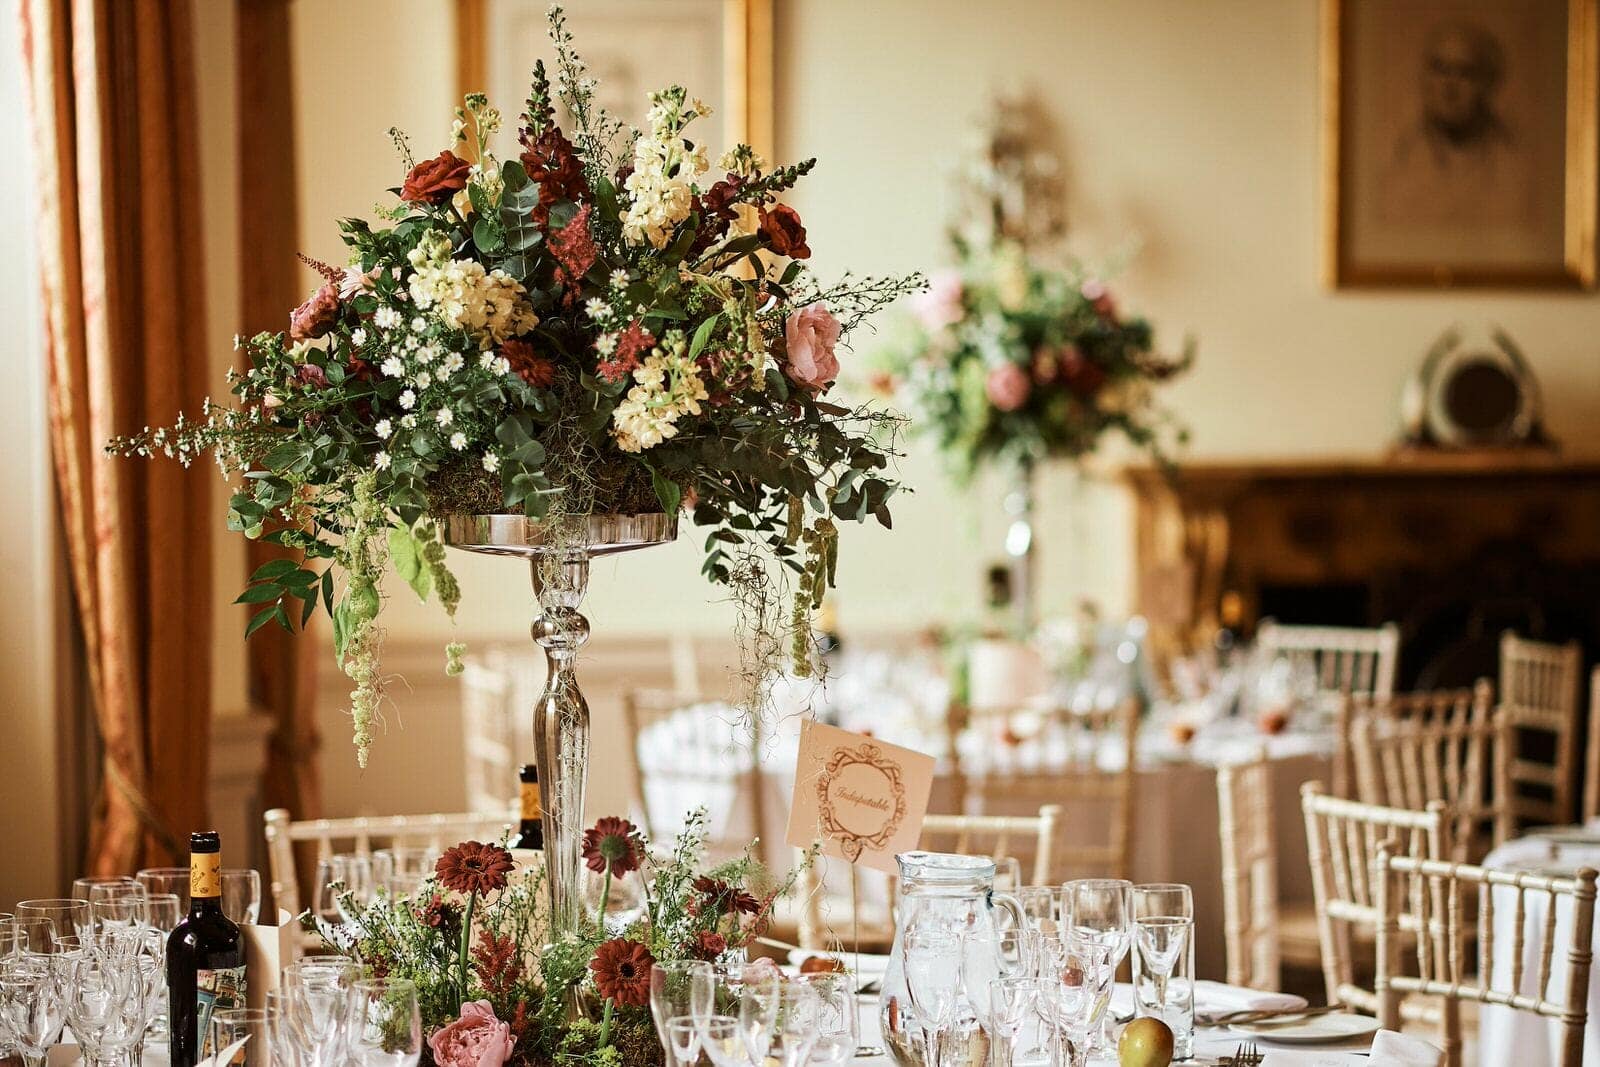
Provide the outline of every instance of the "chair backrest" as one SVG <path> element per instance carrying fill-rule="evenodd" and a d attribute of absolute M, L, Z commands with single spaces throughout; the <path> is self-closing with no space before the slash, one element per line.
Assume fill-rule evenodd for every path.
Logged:
<path fill-rule="evenodd" d="M 519 745 L 515 723 L 528 718 L 530 670 L 501 649 L 492 648 L 464 659 L 462 678 L 462 729 L 467 807 L 473 810 L 496 810 L 504 804 L 519 771 L 516 752 L 532 750 Z"/>
<path fill-rule="evenodd" d="M 1227 978 L 1230 984 L 1259 990 L 1277 990 L 1280 982 L 1277 858 L 1272 796 L 1272 768 L 1263 751 L 1251 762 L 1222 765 L 1217 773 Z"/>
<path fill-rule="evenodd" d="M 1375 806 L 1421 810 L 1431 801 L 1444 803 L 1451 826 L 1452 862 L 1477 861 L 1509 837 L 1512 823 L 1509 777 L 1510 732 L 1508 718 L 1494 709 L 1492 687 L 1485 680 L 1473 689 L 1413 695 L 1404 715 L 1395 715 L 1394 700 L 1354 716 L 1349 728 L 1356 775 L 1356 796 L 1361 802 Z"/>
<path fill-rule="evenodd" d="M 1600 666 L 1596 666 L 1591 675 L 1587 750 L 1585 764 L 1585 783 L 1582 817 L 1585 822 L 1600 817 Z"/>
<path fill-rule="evenodd" d="M 1047 876 L 1036 880 L 1042 883 L 1062 882 L 1070 877 L 1126 877 L 1131 863 L 1136 738 L 1139 712 L 1138 700 L 1131 698 L 1111 708 L 1071 714 L 1068 720 L 1074 733 L 1066 761 L 1044 769 L 1020 771 L 985 770 L 965 778 L 959 785 L 962 810 L 991 814 L 1018 814 L 1057 804 L 1074 812 L 1074 819 L 1058 822 Z M 1097 831 L 1090 840 L 1080 836 L 1086 831 Z"/>
<path fill-rule="evenodd" d="M 1509 631 L 1501 635 L 1499 697 L 1511 720 L 1517 746 L 1511 757 L 1510 774 L 1514 790 L 1513 807 L 1515 817 L 1532 823 L 1565 824 L 1573 819 L 1572 791 L 1576 757 L 1578 704 L 1580 695 L 1582 650 L 1576 641 L 1560 645 L 1525 639 Z"/>
<path fill-rule="evenodd" d="M 1362 714 L 1394 720 L 1418 720 L 1429 722 L 1443 718 L 1486 697 L 1492 708 L 1494 697 L 1493 682 L 1484 678 L 1471 687 L 1416 691 L 1380 697 L 1369 694 L 1343 694 L 1334 706 L 1335 749 L 1332 774 L 1334 795 L 1354 800 L 1358 796 L 1350 724 Z"/>
<path fill-rule="evenodd" d="M 724 702 L 661 690 L 629 690 L 623 698 L 633 802 L 647 836 L 662 843 L 681 831 L 684 817 L 697 806 L 708 809 L 708 845 L 714 853 L 739 854 L 752 839 L 761 835 L 764 827 L 764 797 L 757 772 L 762 736 L 759 720 Z"/>
<path fill-rule="evenodd" d="M 1321 783 L 1311 782 L 1302 786 L 1302 803 L 1328 1004 L 1338 1004 L 1369 1013 L 1377 1010 L 1376 992 L 1356 984 L 1355 933 L 1375 928 L 1379 915 L 1371 867 L 1381 844 L 1393 838 L 1403 854 L 1434 860 L 1448 854 L 1449 826 L 1441 803 L 1431 802 L 1423 812 L 1365 804 L 1324 794 Z M 1435 1015 L 1419 1013 L 1416 1017 L 1434 1019 Z"/>
<path fill-rule="evenodd" d="M 287 809 L 277 808 L 265 812 L 265 830 L 272 895 L 276 907 L 296 917 L 303 909 L 295 853 L 296 844 L 313 843 L 317 861 L 336 853 L 370 854 L 376 849 L 394 846 L 418 846 L 442 850 L 467 839 L 498 840 L 509 825 L 514 825 L 519 815 L 509 808 L 497 814 L 480 813 L 430 814 L 292 821 Z"/>
<path fill-rule="evenodd" d="M 1390 841 L 1381 847 L 1374 870 L 1380 913 L 1377 935 L 1376 991 L 1380 1024 L 1397 1029 L 1402 1016 L 1402 996 L 1414 994 L 1444 998 L 1439 1023 L 1447 1064 L 1453 1067 L 1461 1062 L 1460 1001 L 1500 1005 L 1560 1021 L 1562 1033 L 1560 1067 L 1582 1067 L 1593 952 L 1592 944 L 1597 871 L 1583 867 L 1572 877 L 1557 877 L 1439 862 L 1405 854 Z M 1402 970 L 1404 911 L 1409 906 L 1429 935 L 1415 938 L 1415 975 Z M 1462 895 L 1466 886 L 1477 902 L 1476 960 L 1468 961 L 1463 916 L 1472 914 Z M 1502 955 L 1495 934 L 1495 916 L 1509 911 L 1512 943 Z M 1561 995 L 1553 995 L 1557 947 L 1565 951 L 1565 981 Z M 1569 937 L 1557 946 L 1558 909 L 1570 909 Z M 1538 960 L 1532 995 L 1528 994 L 1527 961 Z M 1537 947 L 1526 944 L 1526 929 L 1537 929 Z"/>
<path fill-rule="evenodd" d="M 1399 654 L 1399 629 L 1393 622 L 1374 628 L 1283 625 L 1269 619 L 1263 621 L 1257 630 L 1257 646 L 1268 659 L 1283 655 L 1294 661 L 1304 660 L 1313 665 L 1320 689 L 1332 693 L 1350 693 L 1385 698 L 1392 695 Z"/>

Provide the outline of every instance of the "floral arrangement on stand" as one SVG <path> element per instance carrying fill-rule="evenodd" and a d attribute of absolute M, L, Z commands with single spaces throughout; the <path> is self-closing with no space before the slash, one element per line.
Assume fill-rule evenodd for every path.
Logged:
<path fill-rule="evenodd" d="M 662 1063 L 662 1052 L 649 1011 L 651 965 L 693 958 L 742 968 L 748 946 L 765 931 L 775 902 L 792 888 L 795 876 L 777 883 L 751 854 L 705 868 L 701 863 L 707 836 L 704 811 L 692 812 L 669 854 L 657 860 L 640 832 L 626 820 L 602 817 L 584 836 L 586 866 L 602 878 L 601 896 L 590 920 L 579 933 L 549 946 L 541 871 L 519 871 L 511 853 L 498 844 L 466 841 L 446 851 L 432 876 L 411 896 L 378 896 L 364 905 L 345 895 L 340 904 L 349 921 L 335 925 L 307 918 L 329 950 L 350 955 L 376 976 L 406 978 L 416 985 L 426 1041 L 426 1061 L 438 1067 L 491 1067 L 508 1062 L 536 1067 L 565 1063 L 620 1067 Z M 612 911 L 614 882 L 633 878 L 643 906 Z M 573 1004 L 583 1004 L 585 1017 L 573 1018 Z"/>
<path fill-rule="evenodd" d="M 519 157 L 499 160 L 490 148 L 503 116 L 480 94 L 457 109 L 453 147 L 417 162 L 400 134 L 393 135 L 408 169 L 381 227 L 353 218 L 340 223 L 351 261 L 342 267 L 313 263 L 325 281 L 289 318 L 288 330 L 241 339 L 249 367 L 232 377 L 233 407 L 208 403 L 201 417 L 111 441 L 116 454 L 175 457 L 186 464 L 210 450 L 225 476 L 244 476 L 227 513 L 229 529 L 283 546 L 297 556 L 262 565 L 238 600 L 258 607 L 246 629 L 308 622 L 320 603 L 332 616 L 336 657 L 353 684 L 354 741 L 363 767 L 386 693 L 380 666 L 382 579 L 390 565 L 421 599 L 434 595 L 453 618 L 461 590 L 446 564 L 439 523 L 445 514 L 515 512 L 560 523 L 599 513 L 688 512 L 706 531 L 704 573 L 740 605 L 752 680 L 788 653 L 803 673 L 812 661 L 812 615 L 834 577 L 839 522 L 875 520 L 887 526 L 896 482 L 888 473 L 897 418 L 829 400 L 843 342 L 873 312 L 922 285 L 919 277 L 816 280 L 803 263 L 811 254 L 801 216 L 781 199 L 816 163 L 773 167 L 742 143 L 715 160 L 691 130 L 710 110 L 677 85 L 651 94 L 647 129 L 631 130 L 603 112 L 558 6 L 548 16 L 558 62 L 553 76 L 537 63 L 518 134 Z M 446 669 L 459 671 L 462 645 L 450 643 Z M 573 117 L 570 131 L 556 123 L 557 101 Z"/>

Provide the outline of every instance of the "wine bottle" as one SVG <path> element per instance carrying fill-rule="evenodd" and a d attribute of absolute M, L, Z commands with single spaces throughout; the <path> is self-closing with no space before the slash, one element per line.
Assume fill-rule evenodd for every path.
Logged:
<path fill-rule="evenodd" d="M 519 774 L 520 786 L 520 821 L 517 833 L 513 835 L 508 844 L 509 849 L 525 849 L 542 851 L 544 847 L 544 835 L 542 823 L 542 800 L 536 763 L 529 763 L 522 766 Z"/>
<path fill-rule="evenodd" d="M 191 1067 L 212 1052 L 208 1048 L 212 1014 L 216 1011 L 246 1006 L 245 945 L 238 926 L 227 918 L 221 907 L 221 859 L 219 835 L 214 830 L 190 834 L 190 911 L 169 936 L 167 948 L 167 971 L 171 1067 Z"/>

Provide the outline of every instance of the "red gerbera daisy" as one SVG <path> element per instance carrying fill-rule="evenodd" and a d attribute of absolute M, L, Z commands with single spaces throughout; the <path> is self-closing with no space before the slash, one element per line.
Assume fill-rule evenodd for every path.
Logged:
<path fill-rule="evenodd" d="M 488 893 L 504 888 L 514 863 L 510 853 L 498 845 L 466 841 L 446 851 L 436 863 L 435 873 L 440 883 L 446 888 L 461 894 Z"/>
<path fill-rule="evenodd" d="M 641 849 L 636 827 L 629 821 L 614 817 L 603 817 L 585 833 L 582 844 L 582 855 L 590 869 L 598 873 L 608 871 L 615 878 L 639 868 Z"/>
<path fill-rule="evenodd" d="M 589 964 L 597 989 L 601 996 L 625 1007 L 644 1007 L 650 1002 L 650 973 L 655 960 L 647 947 L 639 942 L 618 938 L 602 944 Z"/>

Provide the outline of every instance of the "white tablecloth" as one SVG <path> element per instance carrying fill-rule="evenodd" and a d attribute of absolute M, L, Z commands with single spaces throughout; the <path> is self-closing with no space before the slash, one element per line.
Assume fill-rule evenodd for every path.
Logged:
<path fill-rule="evenodd" d="M 1560 1061 L 1561 1029 L 1559 1021 L 1496 1005 L 1486 1005 L 1481 1008 L 1479 1028 L 1480 1063 L 1485 1064 L 1514 1064 L 1518 1067 L 1553 1067 Z M 1527 838 L 1509 842 L 1489 854 L 1483 866 L 1505 869 L 1542 870 L 1556 865 L 1572 869 L 1585 865 L 1600 868 L 1600 847 L 1561 847 L 1558 853 L 1547 839 Z M 1548 897 L 1536 893 L 1528 894 L 1524 925 L 1523 994 L 1537 995 L 1538 949 L 1548 911 Z M 1497 988 L 1508 987 L 1511 973 L 1510 947 L 1514 936 L 1514 893 L 1507 889 L 1497 891 L 1494 935 L 1497 959 L 1493 978 Z M 1566 995 L 1567 962 L 1562 948 L 1571 938 L 1570 898 L 1562 898 L 1556 912 L 1555 952 L 1548 998 L 1560 1002 Z M 1600 1067 L 1600 985 L 1591 973 L 1584 1059 L 1584 1067 Z"/>

